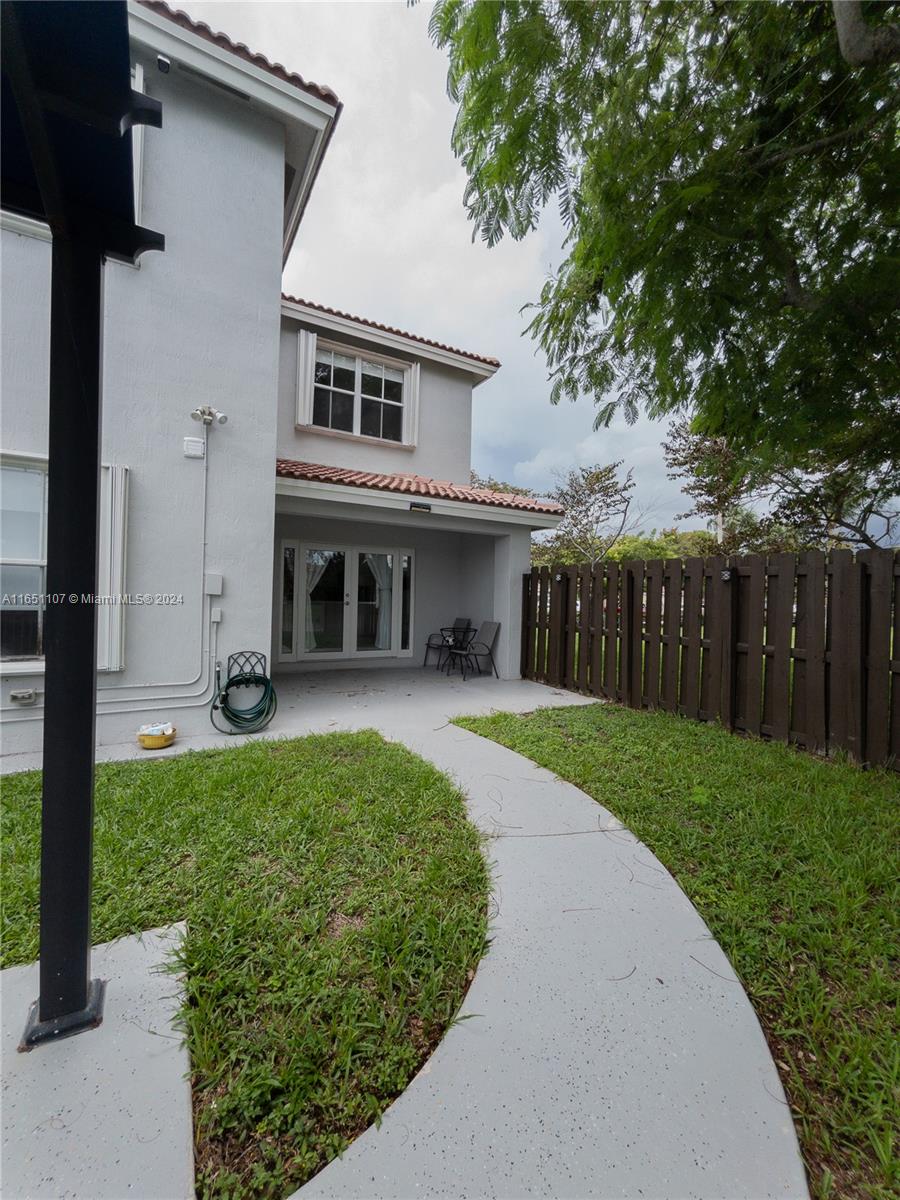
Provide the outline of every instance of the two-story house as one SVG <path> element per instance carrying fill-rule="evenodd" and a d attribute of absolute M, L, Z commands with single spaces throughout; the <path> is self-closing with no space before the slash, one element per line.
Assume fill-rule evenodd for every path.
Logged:
<path fill-rule="evenodd" d="M 105 268 L 98 723 L 100 742 L 125 741 L 142 721 L 168 717 L 185 734 L 206 732 L 217 663 L 242 648 L 266 651 L 275 674 L 346 665 L 386 668 L 422 662 L 427 636 L 459 615 L 501 622 L 495 657 L 502 676 L 518 676 L 522 573 L 528 569 L 531 530 L 557 525 L 561 512 L 551 504 L 470 487 L 472 391 L 499 369 L 493 359 L 281 294 L 281 273 L 341 110 L 337 96 L 154 0 L 131 0 L 129 18 L 135 86 L 162 100 L 165 126 L 137 134 L 135 183 L 140 222 L 166 234 L 166 253 L 145 256 L 137 268 L 110 262 Z M 4 753 L 36 750 L 41 743 L 43 610 L 64 598 L 44 597 L 50 278 L 50 232 L 40 224 L 2 214 L 2 284 L 2 650 L 0 701 Z"/>

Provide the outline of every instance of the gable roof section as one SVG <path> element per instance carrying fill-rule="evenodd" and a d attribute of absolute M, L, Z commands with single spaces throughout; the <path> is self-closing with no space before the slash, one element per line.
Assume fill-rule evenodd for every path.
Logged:
<path fill-rule="evenodd" d="M 271 63 L 264 55 L 251 51 L 244 43 L 234 43 L 225 33 L 213 31 L 207 23 L 195 21 L 184 10 L 174 9 L 162 0 L 137 0 L 140 5 L 174 22 L 182 28 L 227 51 L 306 93 L 336 107 L 340 107 L 340 100 L 330 87 L 306 80 L 297 73 L 289 72 L 281 63 Z"/>
<path fill-rule="evenodd" d="M 553 502 L 506 492 L 497 492 L 406 473 L 382 474 L 285 459 L 276 459 L 276 475 L 280 477 L 405 494 L 410 496 L 454 501 L 549 515 L 562 516 L 564 511 L 561 506 Z"/>
<path fill-rule="evenodd" d="M 373 330 L 467 359 L 491 368 L 491 374 L 502 365 L 498 359 L 468 351 L 368 319 L 351 314 L 314 302 L 282 293 L 282 302 L 311 310 L 318 313 Z"/>

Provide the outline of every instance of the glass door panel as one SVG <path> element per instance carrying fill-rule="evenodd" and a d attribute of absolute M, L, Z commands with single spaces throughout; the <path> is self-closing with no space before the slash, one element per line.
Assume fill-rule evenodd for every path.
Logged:
<path fill-rule="evenodd" d="M 292 545 L 284 545 L 282 551 L 282 601 L 281 624 L 281 651 L 282 655 L 290 656 L 294 654 L 294 621 L 296 548 Z"/>
<path fill-rule="evenodd" d="M 356 650 L 361 651 L 388 651 L 392 650 L 393 630 L 393 590 L 394 554 L 381 552 L 358 552 L 357 565 L 356 634 Z"/>
<path fill-rule="evenodd" d="M 346 562 L 345 552 L 341 550 L 311 549 L 306 550 L 305 577 L 306 598 L 305 609 L 305 650 L 309 653 L 339 653 L 344 650 L 345 614 L 348 610 L 349 596 L 345 586 Z"/>

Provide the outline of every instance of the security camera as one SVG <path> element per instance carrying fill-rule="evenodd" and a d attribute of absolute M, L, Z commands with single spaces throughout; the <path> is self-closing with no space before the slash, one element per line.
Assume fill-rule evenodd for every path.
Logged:
<path fill-rule="evenodd" d="M 171 65 L 170 59 L 162 55 L 159 55 L 157 61 L 159 71 L 164 74 L 169 74 Z"/>
<path fill-rule="evenodd" d="M 228 420 L 227 416 L 223 413 L 216 411 L 215 414 L 215 421 L 221 425 L 224 425 Z"/>

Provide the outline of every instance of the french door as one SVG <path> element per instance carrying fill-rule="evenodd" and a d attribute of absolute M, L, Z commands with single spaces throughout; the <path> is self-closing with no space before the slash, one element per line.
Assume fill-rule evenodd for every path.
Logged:
<path fill-rule="evenodd" d="M 365 547 L 302 542 L 285 538 L 281 544 L 278 648 L 280 661 L 307 661 L 322 659 L 411 656 L 412 648 L 413 551 L 398 547 Z"/>

